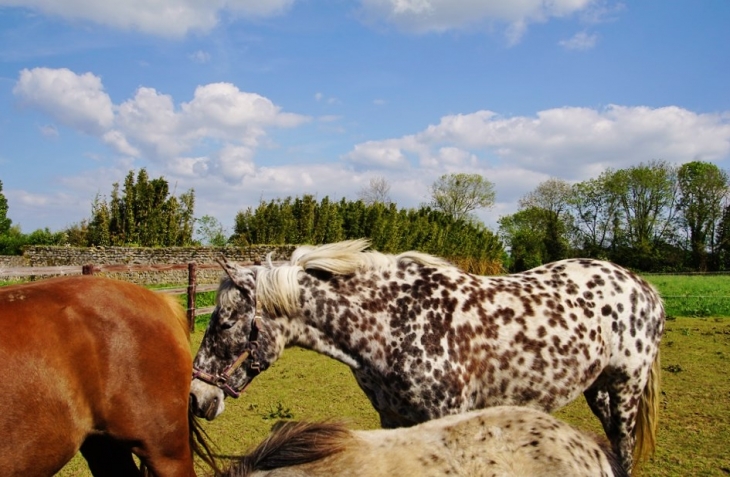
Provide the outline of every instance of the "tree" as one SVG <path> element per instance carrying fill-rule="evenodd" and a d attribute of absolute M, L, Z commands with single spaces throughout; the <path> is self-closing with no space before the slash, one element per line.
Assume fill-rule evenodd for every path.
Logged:
<path fill-rule="evenodd" d="M 685 164 L 680 167 L 677 175 L 681 197 L 677 206 L 682 216 L 682 222 L 687 230 L 691 253 L 691 265 L 695 270 L 706 271 L 708 264 L 708 247 L 714 254 L 716 228 L 723 212 L 723 202 L 727 195 L 728 189 L 728 175 L 714 164 L 698 161 L 694 161 Z"/>
<path fill-rule="evenodd" d="M 8 207 L 7 200 L 2 192 L 3 188 L 2 181 L 0 181 L 0 235 L 5 235 L 11 230 L 12 220 L 7 217 Z"/>
<path fill-rule="evenodd" d="M 554 177 L 539 184 L 535 189 L 518 201 L 521 210 L 531 210 L 531 215 L 538 216 L 543 230 L 544 258 L 546 262 L 556 261 L 567 257 L 569 248 L 568 237 L 572 222 L 569 206 L 571 193 L 571 186 L 565 181 Z"/>
<path fill-rule="evenodd" d="M 608 249 L 612 247 L 620 234 L 615 234 L 619 221 L 620 214 L 618 196 L 609 189 L 607 183 L 610 173 L 604 172 L 597 178 L 574 184 L 571 189 L 569 202 L 573 212 L 575 230 L 581 251 L 581 255 L 594 258 L 606 258 Z"/>
<path fill-rule="evenodd" d="M 392 202 L 389 195 L 391 186 L 385 177 L 379 176 L 370 179 L 368 186 L 362 188 L 358 193 L 358 198 L 363 201 L 367 205 L 372 205 L 376 203 L 381 203 L 388 205 Z"/>
<path fill-rule="evenodd" d="M 198 226 L 196 233 L 200 238 L 201 243 L 211 246 L 220 247 L 224 246 L 226 243 L 225 229 L 218 219 L 209 215 L 205 215 L 197 220 Z"/>
<path fill-rule="evenodd" d="M 504 248 L 496 235 L 482 225 L 469 221 L 457 220 L 443 212 L 426 207 L 419 209 L 399 209 L 392 203 L 388 205 L 378 202 L 368 206 L 362 200 L 331 202 L 327 196 L 317 204 L 310 195 L 298 198 L 275 199 L 267 203 L 262 201 L 256 209 L 249 208 L 236 214 L 235 231 L 229 242 L 239 245 L 294 243 L 294 238 L 304 238 L 303 243 L 316 244 L 358 238 L 369 238 L 374 248 L 381 251 L 395 253 L 416 249 L 424 252 L 447 257 L 468 260 L 464 265 L 475 271 L 500 271 Z"/>
<path fill-rule="evenodd" d="M 118 182 L 114 184 L 109 204 L 97 195 L 92 206 L 92 215 L 88 229 L 89 245 L 129 245 L 152 246 L 183 246 L 191 244 L 194 226 L 194 193 L 192 189 L 178 197 L 171 195 L 167 181 L 162 177 L 150 180 L 145 169 L 141 169 L 135 178 L 134 171 L 130 171 L 126 176 L 121 195 Z"/>
<path fill-rule="evenodd" d="M 539 266 L 546 262 L 545 237 L 543 222 L 545 215 L 541 209 L 527 208 L 519 211 L 511 215 L 502 217 L 498 220 L 499 224 L 499 235 L 509 249 L 510 255 L 510 262 L 508 268 L 510 272 L 519 272 Z"/>
<path fill-rule="evenodd" d="M 431 185 L 430 190 L 431 200 L 429 204 L 432 208 L 439 210 L 456 219 L 468 219 L 472 211 L 482 208 L 491 208 L 495 200 L 494 184 L 479 174 L 456 173 L 443 175 Z"/>
<path fill-rule="evenodd" d="M 617 197 L 622 219 L 621 223 L 622 229 L 617 231 L 625 242 L 621 244 L 620 254 L 616 261 L 626 266 L 647 270 L 657 269 L 656 265 L 665 261 L 665 257 L 660 256 L 659 250 L 676 240 L 676 205 L 678 197 L 676 169 L 663 161 L 652 161 L 647 164 L 642 164 L 626 169 L 610 172 L 607 181 L 608 190 Z"/>
<path fill-rule="evenodd" d="M 724 208 L 723 215 L 720 221 L 717 233 L 716 245 L 717 253 L 718 269 L 724 271 L 730 270 L 730 204 Z"/>

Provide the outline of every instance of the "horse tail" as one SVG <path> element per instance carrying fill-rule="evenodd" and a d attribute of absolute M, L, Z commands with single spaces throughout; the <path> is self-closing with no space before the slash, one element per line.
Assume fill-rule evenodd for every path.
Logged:
<path fill-rule="evenodd" d="M 640 398 L 634 435 L 635 437 L 634 458 L 635 466 L 652 455 L 656 447 L 656 437 L 658 425 L 658 416 L 660 393 L 660 357 L 658 351 L 651 366 L 648 380 Z"/>
<path fill-rule="evenodd" d="M 199 421 L 193 413 L 192 408 L 188 407 L 189 439 L 190 447 L 194 456 L 198 457 L 218 475 L 222 472 L 216 460 L 216 456 L 212 449 L 213 445 L 211 439 L 203 428 Z"/>
<path fill-rule="evenodd" d="M 612 472 L 610 475 L 613 477 L 629 477 L 629 474 L 623 466 L 618 456 L 609 442 L 603 438 L 593 435 L 594 438 L 607 460 Z"/>
<path fill-rule="evenodd" d="M 345 451 L 355 440 L 354 435 L 344 424 L 330 421 L 318 422 L 302 422 L 280 421 L 273 428 L 271 434 L 252 451 L 248 455 L 232 457 L 235 461 L 233 465 L 223 473 L 217 474 L 221 477 L 245 477 L 256 471 L 263 470 L 272 470 L 281 468 L 301 465 L 321 460 Z"/>

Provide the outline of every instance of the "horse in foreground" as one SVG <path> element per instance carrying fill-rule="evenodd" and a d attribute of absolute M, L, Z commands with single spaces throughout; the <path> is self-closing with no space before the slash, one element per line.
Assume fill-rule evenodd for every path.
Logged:
<path fill-rule="evenodd" d="M 383 428 L 409 426 L 451 414 L 500 405 L 525 405 L 552 412 L 583 394 L 594 414 L 598 417 L 625 470 L 631 471 L 635 459 L 654 450 L 658 401 L 659 343 L 664 327 L 664 308 L 658 293 L 640 277 L 612 263 L 587 259 L 568 259 L 509 276 L 485 277 L 468 274 L 440 258 L 416 252 L 389 255 L 367 250 L 368 242 L 357 240 L 295 250 L 289 264 L 242 267 L 227 262 L 221 263 L 228 276 L 220 282 L 214 311 L 194 363 L 191 404 L 197 415 L 211 420 L 223 411 L 225 395 L 237 397 L 258 373 L 268 368 L 288 346 L 295 345 L 318 351 L 350 366 L 355 378 L 379 414 Z"/>
<path fill-rule="evenodd" d="M 94 476 L 135 476 L 149 474 L 160 477 L 194 476 L 193 453 L 201 455 L 209 465 L 213 463 L 197 422 L 188 407 L 192 358 L 184 309 L 171 297 L 155 293 L 137 285 L 99 277 L 77 276 L 59 278 L 0 288 L 0 361 L 5 371 L 0 382 L 0 476 L 50 476 L 56 473 L 80 450 Z M 131 454 L 139 456 L 143 470 L 137 468 Z"/>
<path fill-rule="evenodd" d="M 592 435 L 586 434 L 547 414 L 531 408 L 503 406 L 443 417 L 408 428 L 383 430 L 351 431 L 338 423 L 305 423 L 283 422 L 251 453 L 239 459 L 220 476 L 227 477 L 305 477 L 356 476 L 360 477 L 393 476 L 442 476 L 585 477 L 623 477 L 627 476 L 607 442 Z"/>

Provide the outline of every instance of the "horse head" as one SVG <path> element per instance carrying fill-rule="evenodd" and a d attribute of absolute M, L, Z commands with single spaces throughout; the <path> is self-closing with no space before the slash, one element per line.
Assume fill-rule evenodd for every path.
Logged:
<path fill-rule="evenodd" d="M 193 379 L 191 384 L 190 401 L 191 407 L 196 415 L 211 420 L 218 416 L 224 409 L 224 397 L 229 396 L 237 398 L 254 377 L 271 365 L 281 352 L 274 326 L 258 313 L 256 294 L 256 278 L 259 267 L 241 267 L 222 258 L 219 262 L 227 276 L 222 279 L 216 297 L 216 304 L 193 365 Z"/>

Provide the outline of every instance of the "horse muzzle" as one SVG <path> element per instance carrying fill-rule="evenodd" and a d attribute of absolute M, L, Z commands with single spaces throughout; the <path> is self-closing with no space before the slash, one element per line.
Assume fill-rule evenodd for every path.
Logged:
<path fill-rule="evenodd" d="M 193 379 L 190 390 L 189 405 L 195 416 L 211 421 L 223 412 L 225 405 L 224 401 L 225 395 L 221 389 L 197 379 Z"/>

